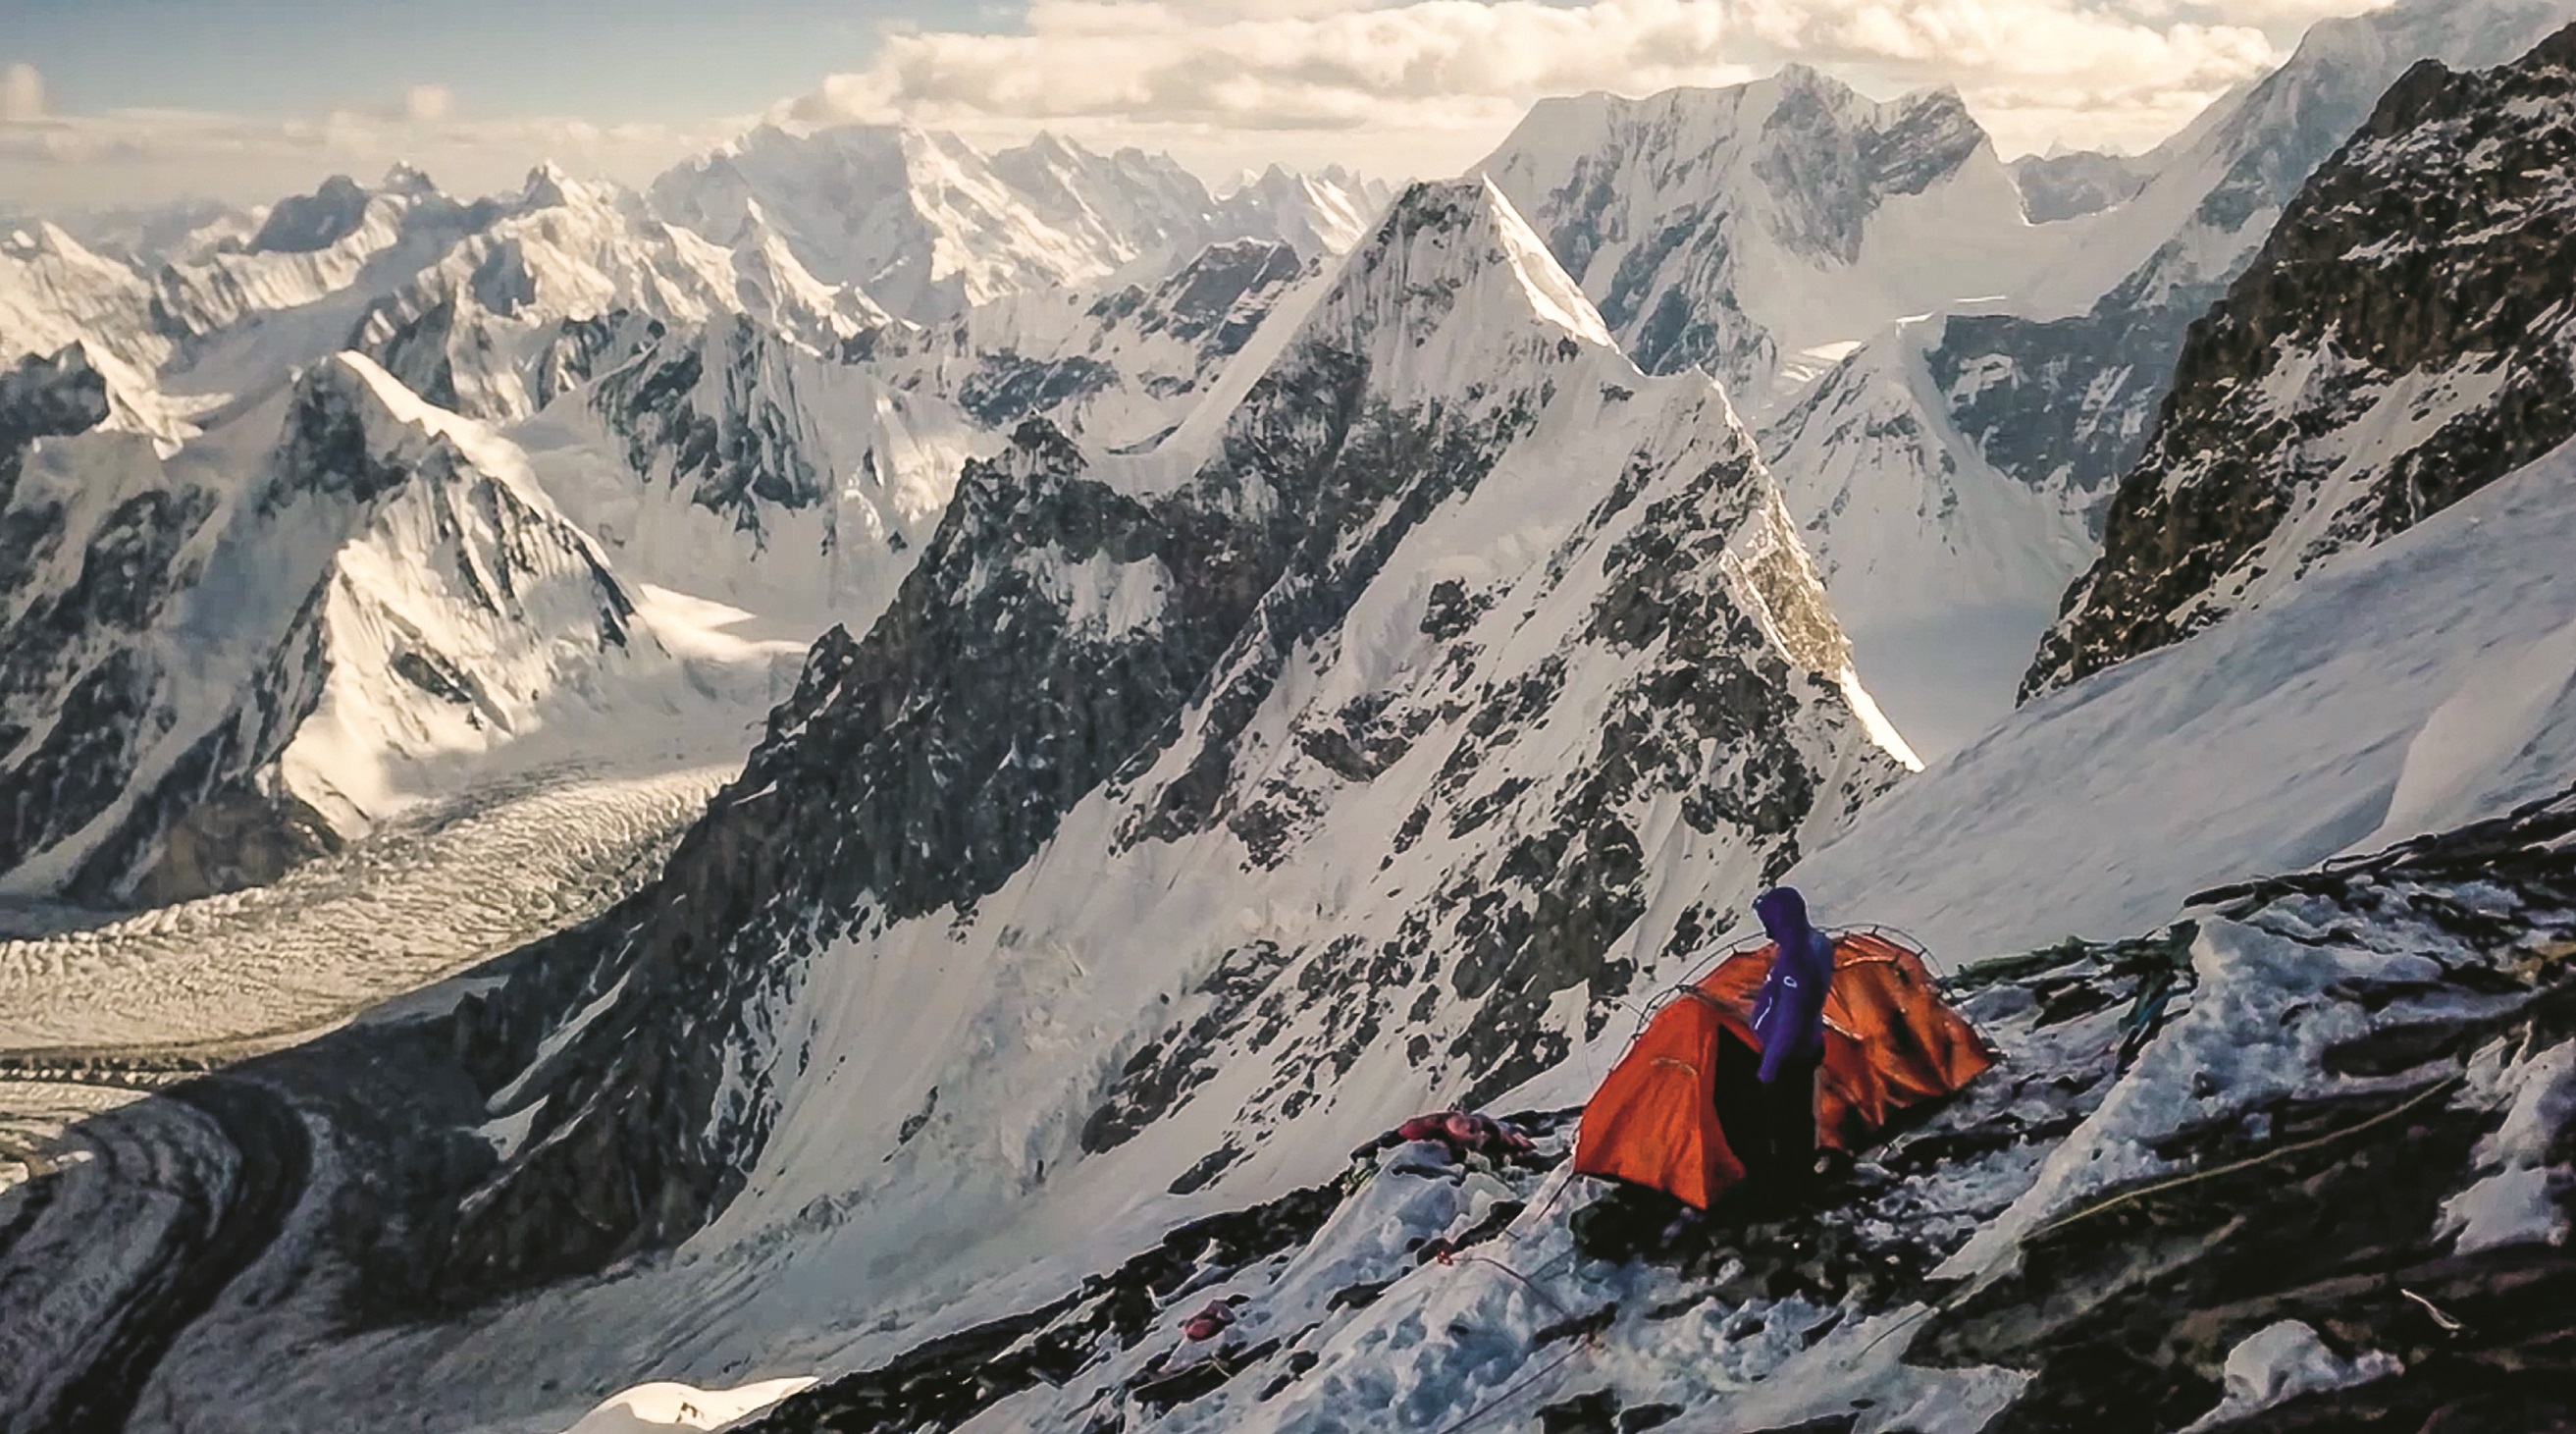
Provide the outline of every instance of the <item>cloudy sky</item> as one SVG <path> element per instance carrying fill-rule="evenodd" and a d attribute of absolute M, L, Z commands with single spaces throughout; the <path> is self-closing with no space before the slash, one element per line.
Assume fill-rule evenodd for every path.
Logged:
<path fill-rule="evenodd" d="M 1384 176 L 1456 173 L 1497 142 L 1531 100 L 1547 94 L 1734 83 L 1800 59 L 1880 96 L 1934 84 L 1956 85 L 2008 155 L 2066 145 L 2143 149 L 2178 128 L 2212 98 L 2280 61 L 2314 19 L 2374 8 L 2385 0 L 612 0 L 0 0 L 0 208 L 152 201 L 188 194 L 249 201 L 303 188 L 335 170 L 370 176 L 408 157 L 460 192 L 501 188 L 541 157 L 632 181 L 766 117 L 807 122 L 909 118 L 998 144 L 1050 127 L 1088 141 L 1165 148 L 1213 176 L 1268 162 L 1344 162 Z"/>

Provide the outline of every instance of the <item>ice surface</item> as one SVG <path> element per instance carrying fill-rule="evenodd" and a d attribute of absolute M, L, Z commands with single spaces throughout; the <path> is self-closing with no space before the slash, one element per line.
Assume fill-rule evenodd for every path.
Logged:
<path fill-rule="evenodd" d="M 2403 1367 L 2395 1357 L 2374 1350 L 2347 1361 L 2327 1348 L 2314 1328 L 2301 1320 L 2282 1320 L 2249 1336 L 2232 1348 L 2225 1365 L 2223 1402 L 2185 1429 L 2184 1434 L 2219 1429 L 2301 1395 L 2349 1387 L 2398 1374 Z"/>
<path fill-rule="evenodd" d="M 2566 1042 L 2518 1060 L 2486 1063 L 2477 1071 L 2508 1106 L 2502 1126 L 2479 1144 L 2472 1158 L 2482 1177 L 2445 1204 L 2443 1230 L 2456 1234 L 2454 1249 L 2462 1255 L 2523 1243 L 2564 1244 L 2570 1223 L 2561 1198 L 2576 1180 L 2567 1168 L 2546 1163 L 2553 1144 L 2576 1117 L 2576 1042 Z"/>
<path fill-rule="evenodd" d="M 659 1430 L 717 1430 L 750 1416 L 815 1383 L 811 1377 L 768 1380 L 731 1389 L 710 1391 L 678 1383 L 660 1382 L 641 1385 L 610 1397 L 563 1434 L 659 1434 Z"/>

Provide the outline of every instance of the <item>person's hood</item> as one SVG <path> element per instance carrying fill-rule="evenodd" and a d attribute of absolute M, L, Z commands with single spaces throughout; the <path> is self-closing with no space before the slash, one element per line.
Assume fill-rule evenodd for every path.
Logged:
<path fill-rule="evenodd" d="M 1806 943 L 1812 929 L 1803 897 L 1795 888 L 1779 887 L 1762 893 L 1752 905 L 1771 940 L 1784 951 L 1798 950 Z"/>

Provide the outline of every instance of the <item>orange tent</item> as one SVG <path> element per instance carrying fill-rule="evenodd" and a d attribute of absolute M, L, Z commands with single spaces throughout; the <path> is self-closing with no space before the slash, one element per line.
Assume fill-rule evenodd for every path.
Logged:
<path fill-rule="evenodd" d="M 1767 943 L 1729 957 L 1662 1007 L 1584 1109 L 1573 1162 L 1577 1172 L 1649 1186 L 1703 1210 L 1746 1174 L 1720 1128 L 1712 1091 L 1720 1036 L 1728 1031 L 1759 1050 L 1751 1025 L 1751 1006 L 1769 968 L 1773 947 Z M 1825 1006 L 1826 1039 L 1818 1101 L 1819 1146 L 1854 1149 L 1903 1108 L 1956 1090 L 1993 1063 L 1994 1055 L 1973 1029 L 1941 1000 L 1920 955 L 1875 932 L 1836 933 L 1835 976 Z"/>

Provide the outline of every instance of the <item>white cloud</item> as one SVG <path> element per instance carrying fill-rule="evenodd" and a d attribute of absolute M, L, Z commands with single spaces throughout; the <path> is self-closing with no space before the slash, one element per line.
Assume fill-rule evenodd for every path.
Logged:
<path fill-rule="evenodd" d="M 2008 155 L 2066 143 L 2142 149 L 2182 126 L 2211 99 L 2278 62 L 2311 20 L 2376 8 L 2388 0 L 1034 0 L 1009 34 L 888 27 L 870 65 L 778 107 L 779 116 L 815 122 L 908 119 L 1000 145 L 1052 127 L 1097 144 L 1167 149 L 1211 175 L 1275 161 L 1308 166 L 1341 161 L 1382 176 L 1455 173 L 1483 157 L 1540 96 L 1599 89 L 1638 94 L 1679 85 L 1736 84 L 1800 59 L 1879 95 L 1935 84 L 1956 85 Z M 47 107 L 42 75 L 23 63 L 0 71 L 0 192 L 26 205 L 145 201 L 191 193 L 254 203 L 308 187 L 335 170 L 370 176 L 397 158 L 415 160 L 459 193 L 507 189 L 540 158 L 635 183 L 748 122 L 600 127 L 574 119 L 462 119 L 446 86 L 422 82 L 364 109 L 295 121 L 148 110 L 62 116 Z"/>
<path fill-rule="evenodd" d="M 347 173 L 369 182 L 399 160 L 419 165 L 450 192 L 465 195 L 514 191 L 535 162 L 552 158 L 574 171 L 640 184 L 683 155 L 739 132 L 747 120 L 723 120 L 688 128 L 653 125 L 599 125 L 578 119 L 430 120 L 409 104 L 401 111 L 340 111 L 317 119 L 281 120 L 199 112 L 138 110 L 49 118 L 37 123 L 0 125 L 0 194 L 32 208 L 154 202 L 186 195 L 257 204 L 309 189 L 331 173 Z"/>
<path fill-rule="evenodd" d="M 438 123 L 448 120 L 453 111 L 453 94 L 447 87 L 433 84 L 417 84 L 407 88 L 404 94 L 403 117 L 414 123 Z"/>
<path fill-rule="evenodd" d="M 1442 170 L 1471 162 L 1538 96 L 1597 88 L 1637 94 L 1677 85 L 1734 83 L 1793 59 L 1818 65 L 1878 91 L 1955 84 L 2009 152 L 2063 141 L 2140 147 L 2174 130 L 2213 97 L 2275 65 L 2307 20 L 2375 8 L 2386 0 L 1546 0 L 1033 0 L 1021 33 L 891 32 L 866 70 L 835 76 L 783 112 L 804 121 L 906 119 L 967 129 L 1174 130 L 1252 150 L 1343 135 L 1342 156 L 1380 168 L 1389 152 L 1446 156 Z"/>
<path fill-rule="evenodd" d="M 46 91 L 42 74 L 32 65 L 20 61 L 0 70 L 0 122 L 31 123 L 43 119 L 46 113 Z"/>

